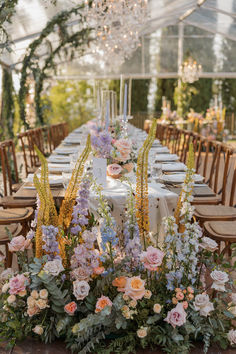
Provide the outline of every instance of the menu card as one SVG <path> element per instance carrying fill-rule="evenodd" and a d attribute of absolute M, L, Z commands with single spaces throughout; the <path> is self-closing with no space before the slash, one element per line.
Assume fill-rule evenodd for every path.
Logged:
<path fill-rule="evenodd" d="M 107 159 L 102 158 L 98 158 L 94 157 L 93 160 L 93 175 L 96 180 L 96 182 L 104 187 L 106 187 L 106 183 L 107 167 Z"/>

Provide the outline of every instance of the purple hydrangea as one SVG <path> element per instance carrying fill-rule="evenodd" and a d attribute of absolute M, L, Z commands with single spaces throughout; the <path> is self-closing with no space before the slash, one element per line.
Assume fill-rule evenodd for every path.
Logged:
<path fill-rule="evenodd" d="M 92 135 L 91 138 L 91 142 L 92 146 L 96 152 L 99 158 L 109 158 L 111 153 L 112 147 L 111 142 L 112 144 L 112 138 L 109 132 L 105 131 L 103 131 L 97 135 Z"/>

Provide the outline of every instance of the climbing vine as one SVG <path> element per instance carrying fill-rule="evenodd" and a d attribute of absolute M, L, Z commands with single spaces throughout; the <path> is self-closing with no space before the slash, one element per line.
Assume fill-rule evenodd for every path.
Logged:
<path fill-rule="evenodd" d="M 0 29 L 1 41 L 0 48 L 5 48 L 9 50 L 10 50 L 10 42 L 9 35 L 8 33 L 5 25 L 7 22 L 10 23 L 13 15 L 14 15 L 15 11 L 15 6 L 17 5 L 18 1 L 19 0 L 0 0 Z"/>
<path fill-rule="evenodd" d="M 37 75 L 35 78 L 35 107 L 36 115 L 40 124 L 44 124 L 43 113 L 43 109 L 41 103 L 41 94 L 43 87 L 43 83 L 47 76 L 46 71 L 49 69 L 53 69 L 55 64 L 54 65 L 54 60 L 57 55 L 59 55 L 61 50 L 64 49 L 65 53 L 67 53 L 67 48 L 64 46 L 73 46 L 73 49 L 81 50 L 80 51 L 82 55 L 84 48 L 83 44 L 86 43 L 88 44 L 90 40 L 89 35 L 90 31 L 87 29 L 82 29 L 81 31 L 77 32 L 72 35 L 68 37 L 64 37 L 64 39 L 54 51 L 53 50 L 46 60 L 43 68 L 38 72 L 37 70 Z M 70 59 L 73 59 L 74 51 L 72 51 L 70 55 Z"/>
<path fill-rule="evenodd" d="M 3 139 L 8 138 L 13 138 L 13 124 L 15 111 L 14 106 L 14 99 L 13 95 L 14 91 L 12 79 L 12 73 L 10 69 L 4 68 L 3 67 L 2 80 L 2 108 L 1 112 L 2 136 Z"/>
<path fill-rule="evenodd" d="M 72 15 L 80 15 L 80 23 L 82 27 L 85 19 L 81 14 L 81 10 L 85 7 L 82 5 L 78 5 L 67 11 L 63 11 L 56 15 L 51 19 L 43 30 L 38 38 L 31 43 L 28 49 L 28 53 L 24 57 L 21 73 L 20 88 L 18 98 L 20 114 L 20 118 L 26 129 L 30 127 L 26 119 L 26 113 L 25 100 L 28 90 L 27 80 L 31 72 L 32 73 L 36 82 L 36 107 L 40 122 L 41 122 L 42 118 L 42 114 L 40 102 L 40 94 L 42 90 L 43 84 L 43 80 L 45 79 L 46 75 L 45 71 L 50 67 L 53 67 L 53 59 L 66 44 L 71 41 L 73 45 L 77 43 L 78 45 L 84 43 L 79 36 L 84 31 L 77 32 L 74 37 L 68 35 L 66 28 L 66 23 Z M 54 32 L 57 27 L 60 38 L 60 43 L 56 49 L 50 53 L 48 58 L 44 64 L 43 71 L 39 66 L 38 61 L 39 59 L 36 52 L 39 47 L 47 38 L 50 33 Z M 41 69 L 43 74 L 40 74 Z"/>

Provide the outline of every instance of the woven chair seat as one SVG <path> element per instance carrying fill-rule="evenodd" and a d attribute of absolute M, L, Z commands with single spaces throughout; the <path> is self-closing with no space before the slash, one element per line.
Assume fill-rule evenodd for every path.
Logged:
<path fill-rule="evenodd" d="M 208 235 L 214 239 L 218 241 L 226 241 L 235 242 L 236 240 L 236 221 L 224 221 L 226 222 L 218 221 L 209 221 L 204 223 L 204 227 Z"/>
<path fill-rule="evenodd" d="M 0 225 L 0 244 L 5 242 L 10 241 L 7 233 L 6 228 L 8 229 L 10 233 L 14 236 L 18 236 L 21 232 L 22 228 L 20 224 L 13 224 L 9 225 Z"/>
<path fill-rule="evenodd" d="M 195 208 L 195 213 L 194 211 L 195 216 L 199 219 L 204 219 L 205 221 L 210 220 L 236 220 L 236 208 L 228 206 L 218 205 L 197 205 Z"/>
<path fill-rule="evenodd" d="M 36 205 L 36 200 L 34 199 L 31 200 L 27 199 L 16 199 L 11 196 L 7 197 L 4 197 L 0 198 L 0 206 L 2 206 L 4 208 L 18 208 L 35 207 Z"/>
<path fill-rule="evenodd" d="M 0 224 L 16 222 L 22 222 L 24 219 L 25 221 L 28 219 L 33 215 L 34 211 L 32 208 L 16 208 L 12 209 L 6 209 L 0 210 Z"/>
<path fill-rule="evenodd" d="M 210 196 L 206 197 L 194 197 L 193 203 L 192 201 L 191 204 L 193 205 L 218 205 L 220 202 L 220 198 L 216 196 L 212 197 L 208 197 Z"/>

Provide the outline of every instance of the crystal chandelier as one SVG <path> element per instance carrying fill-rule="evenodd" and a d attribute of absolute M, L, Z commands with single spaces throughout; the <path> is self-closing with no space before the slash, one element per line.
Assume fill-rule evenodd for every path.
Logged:
<path fill-rule="evenodd" d="M 140 44 L 139 37 L 141 28 L 147 19 L 147 0 L 93 0 L 91 6 L 87 5 L 89 1 L 85 0 L 88 21 L 95 30 L 95 34 L 96 40 L 95 44 L 97 53 L 103 53 L 104 58 L 108 61 L 113 60 L 114 57 L 119 57 L 121 64 L 126 58 L 130 58 L 131 54 L 135 51 Z"/>
<path fill-rule="evenodd" d="M 202 71 L 202 66 L 197 64 L 196 60 L 195 62 L 191 57 L 189 59 L 182 64 L 179 68 L 179 75 L 181 78 L 183 82 L 192 83 L 198 80 L 200 75 Z"/>

